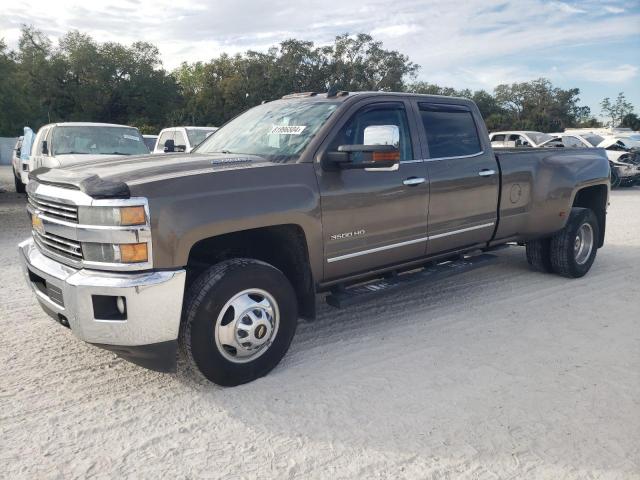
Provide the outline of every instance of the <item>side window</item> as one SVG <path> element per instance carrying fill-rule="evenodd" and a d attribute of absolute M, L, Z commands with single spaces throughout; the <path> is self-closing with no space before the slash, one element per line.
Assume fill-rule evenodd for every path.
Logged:
<path fill-rule="evenodd" d="M 377 144 L 375 137 L 378 131 L 367 127 L 378 126 L 394 126 L 398 127 L 399 135 L 396 144 L 400 152 L 400 161 L 404 161 L 414 159 L 407 116 L 404 104 L 400 103 L 379 103 L 364 107 L 354 114 L 340 130 L 331 144 L 330 150 L 336 150 L 341 145 L 373 144 Z M 360 153 L 354 153 L 354 161 L 360 161 Z"/>
<path fill-rule="evenodd" d="M 494 142 L 503 142 L 505 139 L 505 135 L 503 134 L 499 134 L 491 137 L 491 141 Z"/>
<path fill-rule="evenodd" d="M 185 136 L 183 132 L 179 130 L 175 130 L 175 137 L 174 142 L 175 140 L 176 151 L 184 151 L 186 148 L 186 141 Z"/>
<path fill-rule="evenodd" d="M 166 131 L 161 134 L 158 140 L 157 147 L 157 151 L 164 151 L 165 142 L 168 140 L 173 138 L 173 131 Z"/>
<path fill-rule="evenodd" d="M 460 157 L 480 153 L 482 149 L 475 122 L 471 112 L 463 107 L 439 105 L 420 104 L 420 111 L 422 122 L 426 132 L 428 146 L 431 158 Z"/>

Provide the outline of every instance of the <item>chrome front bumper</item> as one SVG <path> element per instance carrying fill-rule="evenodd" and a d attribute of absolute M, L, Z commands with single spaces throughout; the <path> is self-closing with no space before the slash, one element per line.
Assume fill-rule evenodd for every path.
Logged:
<path fill-rule="evenodd" d="M 35 245 L 33 239 L 28 239 L 18 246 L 27 281 L 44 310 L 63 325 L 68 325 L 77 337 L 87 342 L 104 346 L 118 346 L 131 347 L 173 342 L 178 338 L 186 273 L 183 269 L 167 271 L 152 271 L 140 273 L 118 273 L 72 268 L 44 256 Z M 96 318 L 96 298 L 125 297 L 126 315 L 121 319 Z"/>

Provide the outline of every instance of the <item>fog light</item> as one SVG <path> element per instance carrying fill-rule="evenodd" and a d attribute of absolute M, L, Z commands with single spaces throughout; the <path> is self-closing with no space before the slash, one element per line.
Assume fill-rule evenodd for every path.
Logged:
<path fill-rule="evenodd" d="M 116 306 L 119 313 L 124 316 L 126 312 L 126 305 L 125 298 L 121 296 L 118 296 L 116 302 Z"/>

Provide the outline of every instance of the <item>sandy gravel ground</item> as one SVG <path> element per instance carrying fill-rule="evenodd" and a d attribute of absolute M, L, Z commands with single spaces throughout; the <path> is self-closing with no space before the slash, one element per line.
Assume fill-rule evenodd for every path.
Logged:
<path fill-rule="evenodd" d="M 1 169 L 0 209 L 0 478 L 331 478 L 538 479 L 640 478 L 640 187 L 613 192 L 606 247 L 600 251 L 593 270 L 586 278 L 573 281 L 528 271 L 522 248 L 503 251 L 497 264 L 427 287 L 414 287 L 355 308 L 334 310 L 321 303 L 318 321 L 301 324 L 288 356 L 271 375 L 243 387 L 225 389 L 206 384 L 185 373 L 165 375 L 147 371 L 81 342 L 42 313 L 26 287 L 17 262 L 15 245 L 29 233 L 23 198 L 14 194 L 8 168 Z"/>

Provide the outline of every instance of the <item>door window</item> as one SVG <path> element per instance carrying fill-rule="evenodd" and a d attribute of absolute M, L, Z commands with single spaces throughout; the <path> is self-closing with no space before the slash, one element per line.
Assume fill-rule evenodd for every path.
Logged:
<path fill-rule="evenodd" d="M 336 150 L 341 145 L 350 145 L 367 144 L 376 142 L 375 137 L 385 132 L 370 127 L 381 126 L 396 126 L 398 130 L 398 137 L 395 142 L 400 152 L 400 162 L 414 159 L 407 116 L 404 104 L 398 103 L 379 104 L 378 103 L 364 107 L 354 114 L 340 130 L 330 146 L 330 150 Z M 354 162 L 362 162 L 362 152 L 352 152 L 352 158 Z"/>
<path fill-rule="evenodd" d="M 430 157 L 435 158 L 459 157 L 477 154 L 483 152 L 472 112 L 463 107 L 453 106 L 420 104 L 420 112 L 423 125 L 426 133 Z"/>
<path fill-rule="evenodd" d="M 36 140 L 36 146 L 34 154 L 37 155 L 41 155 L 43 154 L 42 149 L 48 133 L 49 132 L 49 128 L 44 128 L 38 133 L 38 137 Z"/>
<path fill-rule="evenodd" d="M 174 131 L 164 131 L 160 136 L 158 140 L 157 147 L 156 151 L 164 151 L 165 143 L 168 140 L 173 138 Z"/>

